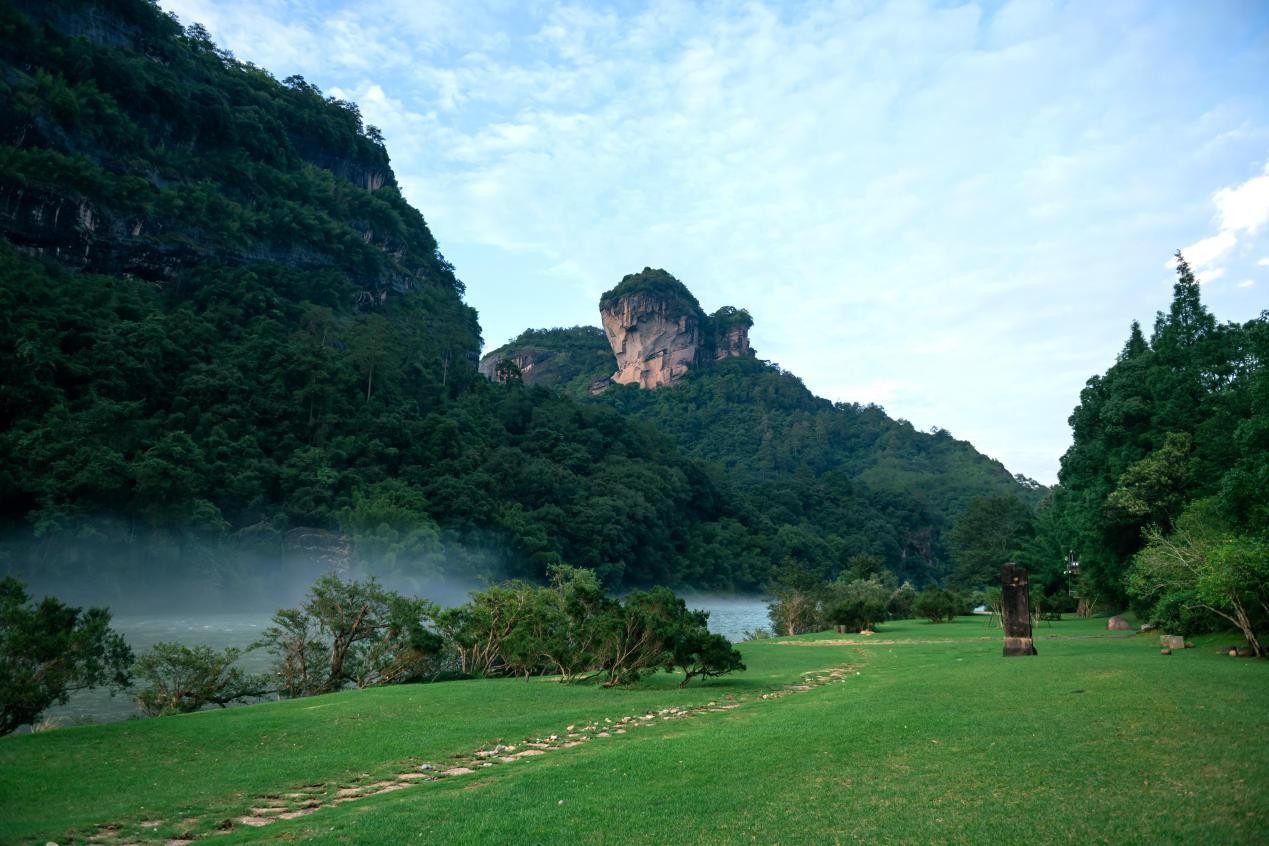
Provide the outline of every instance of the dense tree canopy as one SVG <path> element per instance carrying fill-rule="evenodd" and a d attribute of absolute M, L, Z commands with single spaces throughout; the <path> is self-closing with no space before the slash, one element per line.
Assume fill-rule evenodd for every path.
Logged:
<path fill-rule="evenodd" d="M 1142 611 L 1169 620 L 1178 628 L 1187 628 L 1181 617 L 1201 626 L 1193 614 L 1200 602 L 1176 603 L 1177 592 L 1164 589 L 1143 574 L 1163 572 L 1166 549 L 1189 549 L 1192 562 L 1235 561 L 1198 554 L 1209 547 L 1198 538 L 1219 536 L 1238 549 L 1259 548 L 1269 533 L 1269 367 L 1269 312 L 1243 324 L 1218 324 L 1201 302 L 1200 287 L 1187 263 L 1178 253 L 1177 278 L 1169 311 L 1159 313 L 1148 342 L 1135 322 L 1122 352 L 1106 373 L 1090 379 L 1071 418 L 1074 443 L 1062 459 L 1059 488 L 1037 522 L 1037 542 L 1074 551 L 1082 564 L 1084 591 L 1112 604 L 1123 604 L 1127 598 L 1125 578 L 1135 555 L 1140 563 L 1134 593 Z"/>

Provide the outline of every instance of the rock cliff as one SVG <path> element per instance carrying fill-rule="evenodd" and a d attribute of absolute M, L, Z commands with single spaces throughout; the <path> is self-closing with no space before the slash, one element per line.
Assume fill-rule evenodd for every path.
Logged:
<path fill-rule="evenodd" d="M 698 311 L 684 310 L 675 303 L 652 294 L 641 293 L 620 298 L 607 308 L 601 308 L 601 322 L 617 361 L 617 370 L 611 378 L 617 384 L 637 384 L 642 388 L 654 388 L 670 384 L 698 365 L 703 338 L 702 326 L 705 317 Z"/>
<path fill-rule="evenodd" d="M 645 268 L 643 272 L 626 276 L 619 285 L 604 294 L 600 303 L 601 322 L 617 362 L 617 370 L 610 379 L 618 384 L 637 384 L 642 388 L 656 388 L 674 383 L 691 370 L 718 359 L 753 355 L 747 337 L 752 321 L 747 312 L 726 306 L 711 316 L 706 316 L 696 299 L 682 283 L 664 270 Z"/>

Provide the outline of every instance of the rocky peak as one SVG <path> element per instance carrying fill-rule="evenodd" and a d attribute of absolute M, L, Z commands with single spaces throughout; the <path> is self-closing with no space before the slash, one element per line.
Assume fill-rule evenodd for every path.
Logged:
<path fill-rule="evenodd" d="M 736 357 L 749 357 L 752 353 L 748 336 L 748 331 L 753 322 L 747 310 L 724 306 L 710 316 L 710 321 L 714 334 L 714 360 Z"/>
<path fill-rule="evenodd" d="M 626 276 L 618 286 L 603 295 L 600 302 L 601 319 L 604 330 L 617 361 L 617 370 L 611 381 L 621 384 L 637 384 L 643 388 L 654 388 L 673 383 L 699 364 L 701 349 L 708 335 L 704 330 L 708 321 L 699 304 L 684 285 L 664 270 L 645 268 L 643 272 Z"/>
<path fill-rule="evenodd" d="M 726 306 L 708 317 L 685 285 L 664 270 L 645 268 L 641 273 L 625 276 L 621 283 L 601 297 L 600 312 L 604 330 L 617 361 L 617 371 L 610 379 L 618 384 L 637 384 L 643 388 L 656 388 L 673 383 L 693 369 L 718 359 L 752 356 L 747 333 L 753 321 L 747 311 Z"/>

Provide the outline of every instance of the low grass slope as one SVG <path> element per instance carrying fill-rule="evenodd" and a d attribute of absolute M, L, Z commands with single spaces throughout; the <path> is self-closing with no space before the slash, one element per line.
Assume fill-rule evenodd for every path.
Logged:
<path fill-rule="evenodd" d="M 591 744 L 532 766 L 461 778 L 420 791 L 376 798 L 256 832 L 238 834 L 226 842 L 366 842 L 673 843 L 992 842 L 1063 843 L 1265 842 L 1269 815 L 1263 788 L 1269 783 L 1269 756 L 1263 744 L 1269 677 L 1265 664 L 1221 658 L 1210 643 L 1174 656 L 1160 656 L 1153 637 L 1106 638 L 1098 623 L 1061 623 L 1039 629 L 1039 658 L 1002 660 L 998 632 L 967 618 L 947 627 L 911 622 L 894 625 L 871 640 L 820 636 L 795 645 L 749 644 L 745 655 L 757 665 L 767 653 L 791 652 L 823 657 L 808 664 L 856 663 L 858 677 L 772 702 L 752 702 L 729 714 L 674 724 L 609 745 Z"/>
<path fill-rule="evenodd" d="M 447 758 L 481 747 L 563 732 L 567 726 L 643 713 L 651 709 L 694 706 L 755 696 L 793 680 L 823 656 L 784 651 L 766 653 L 745 672 L 678 689 L 679 676 L 661 674 L 632 689 L 603 689 L 595 685 L 562 685 L 550 679 L 499 679 L 388 687 L 152 719 L 70 728 L 0 739 L 0 843 L 54 839 L 70 833 L 81 839 L 106 824 L 118 825 L 118 834 L 198 834 L 249 808 L 263 797 L 301 787 L 327 785 L 333 789 L 393 775 L 432 761 L 440 769 Z M 149 830 L 139 824 L 157 820 L 164 825 Z"/>
<path fill-rule="evenodd" d="M 577 747 L 355 801 L 258 828 L 236 825 L 216 842 L 822 843 L 841 842 L 1265 842 L 1269 833 L 1269 752 L 1261 741 L 1269 727 L 1269 665 L 1216 655 L 1217 640 L 1165 657 L 1151 636 L 1107 636 L 1103 621 L 1068 621 L 1040 626 L 1036 659 L 1001 659 L 999 631 L 973 617 L 942 626 L 913 621 L 890 624 L 872 637 L 825 635 L 744 644 L 750 673 L 679 692 L 668 675 L 628 692 L 536 682 L 479 682 L 371 691 L 124 725 L 59 731 L 0 742 L 4 841 L 52 837 L 113 820 L 124 823 L 117 836 L 161 840 L 171 822 L 184 813 L 242 813 L 261 794 L 320 781 L 338 782 L 500 739 L 519 739 L 587 720 L 736 697 L 739 707 L 680 720 L 651 720 L 638 732 L 591 740 Z M 848 666 L 844 681 L 763 700 L 762 694 L 814 670 Z M 151 832 L 134 828 L 144 819 L 166 821 Z"/>

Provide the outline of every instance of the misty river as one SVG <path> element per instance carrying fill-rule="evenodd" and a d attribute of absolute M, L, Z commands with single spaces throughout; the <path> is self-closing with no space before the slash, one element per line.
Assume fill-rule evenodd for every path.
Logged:
<path fill-rule="evenodd" d="M 111 626 L 122 634 L 137 656 L 162 641 L 173 641 L 189 646 L 208 646 L 219 649 L 233 646 L 243 648 L 259 638 L 270 623 L 271 613 L 254 612 L 160 616 L 156 615 L 115 615 Z M 734 641 L 740 640 L 746 632 L 760 628 L 770 629 L 766 598 L 732 598 L 696 596 L 684 597 L 689 608 L 710 611 L 709 629 Z M 44 719 L 53 720 L 60 726 L 107 722 L 141 716 L 141 711 L 126 692 L 112 697 L 106 690 L 89 690 L 73 694 L 67 705 L 52 708 L 45 712 Z M 263 672 L 268 669 L 272 656 L 262 649 L 245 654 L 239 663 L 250 672 Z"/>

